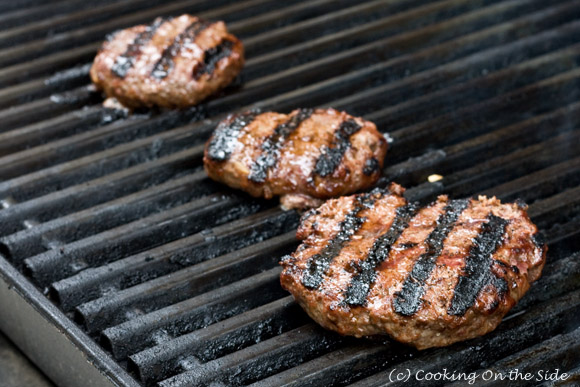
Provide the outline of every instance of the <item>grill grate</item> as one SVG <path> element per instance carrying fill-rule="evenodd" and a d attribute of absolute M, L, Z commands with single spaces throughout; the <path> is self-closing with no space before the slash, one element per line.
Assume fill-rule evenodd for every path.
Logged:
<path fill-rule="evenodd" d="M 27 301 L 51 311 L 53 324 L 61 324 L 99 371 L 118 384 L 181 386 L 214 382 L 224 385 L 383 385 L 393 367 L 438 371 L 445 368 L 461 371 L 559 368 L 580 379 L 578 338 L 580 330 L 580 101 L 580 3 L 572 0 L 457 0 L 277 1 L 269 0 L 225 1 L 100 0 L 97 8 L 78 0 L 61 0 L 50 4 L 29 0 L 0 3 L 0 148 L 0 252 L 13 266 L 0 265 L 4 283 L 14 267 L 26 276 L 16 281 L 21 286 L 35 285 L 45 296 L 30 289 Z M 457 198 L 482 193 L 508 200 L 523 199 L 530 204 L 529 214 L 545 234 L 550 250 L 544 274 L 494 333 L 446 348 L 418 352 L 393 342 L 340 337 L 315 325 L 279 286 L 277 259 L 297 246 L 294 236 L 299 214 L 281 211 L 274 201 L 257 200 L 208 180 L 202 168 L 203 144 L 218 121 L 229 112 L 254 107 L 281 111 L 313 106 L 331 106 L 376 122 L 392 141 L 381 185 L 394 180 L 409 188 L 405 196 L 425 202 L 442 193 Z M 230 30 L 244 41 L 248 59 L 241 80 L 201 106 L 184 111 L 143 112 L 128 116 L 101 106 L 102 98 L 91 89 L 88 71 L 96 50 L 107 33 L 161 16 L 186 12 L 227 22 Z M 63 383 L 71 378 L 53 370 L 48 373 Z M 444 178 L 432 184 L 426 177 L 436 172 Z"/>

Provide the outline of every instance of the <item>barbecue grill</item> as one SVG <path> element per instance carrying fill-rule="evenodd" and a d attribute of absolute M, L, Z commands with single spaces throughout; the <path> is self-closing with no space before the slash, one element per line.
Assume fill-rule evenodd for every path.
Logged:
<path fill-rule="evenodd" d="M 572 0 L 388 0 L 348 1 L 200 0 L 54 1 L 0 1 L 0 327 L 52 380 L 63 385 L 180 386 L 214 383 L 218 385 L 381 385 L 389 382 L 392 369 L 466 372 L 555 369 L 572 375 L 565 383 L 580 383 L 580 17 L 580 2 Z M 278 259 L 296 247 L 297 212 L 283 212 L 275 201 L 258 200 L 208 180 L 201 165 L 203 144 L 219 120 L 229 112 L 255 107 L 286 112 L 296 107 L 332 107 L 373 120 L 392 142 L 380 186 L 395 181 L 408 188 L 407 198 L 425 202 L 442 193 L 457 198 L 483 193 L 507 200 L 524 199 L 550 248 L 543 276 L 495 331 L 483 337 L 449 347 L 419 352 L 386 339 L 351 339 L 324 330 L 311 321 L 279 284 Z M 185 12 L 228 22 L 228 28 L 246 44 L 247 63 L 239 81 L 206 103 L 185 111 L 147 111 L 130 115 L 102 107 L 102 96 L 91 88 L 87 70 L 105 35 L 117 29 Z M 439 385 L 448 382 L 432 380 L 426 384 Z"/>

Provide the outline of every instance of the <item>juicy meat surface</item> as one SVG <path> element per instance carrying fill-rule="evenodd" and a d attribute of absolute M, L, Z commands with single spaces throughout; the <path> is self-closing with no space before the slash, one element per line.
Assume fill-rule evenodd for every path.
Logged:
<path fill-rule="evenodd" d="M 502 319 L 541 274 L 548 248 L 537 241 L 537 228 L 528 218 L 525 204 L 502 204 L 498 199 L 481 196 L 477 199 L 449 200 L 445 195 L 423 208 L 402 198 L 403 188 L 393 183 L 388 191 L 378 191 L 330 200 L 317 209 L 305 213 L 296 236 L 304 241 L 292 255 L 282 259 L 281 283 L 316 322 L 328 329 L 357 337 L 386 334 L 399 341 L 421 349 L 447 345 L 482 335 L 496 328 Z"/>
<path fill-rule="evenodd" d="M 283 206 L 289 208 L 301 208 L 319 205 L 323 199 L 349 194 L 372 186 L 380 176 L 388 144 L 373 123 L 333 109 L 298 109 L 287 115 L 273 112 L 260 113 L 252 111 L 230 116 L 220 123 L 206 145 L 204 159 L 205 170 L 211 178 L 247 192 L 256 197 L 270 198 L 280 194 Z"/>
<path fill-rule="evenodd" d="M 224 22 L 210 22 L 186 14 L 176 18 L 157 18 L 151 25 L 140 25 L 119 31 L 109 36 L 95 58 L 90 74 L 92 81 L 110 97 L 114 97 L 127 107 L 151 107 L 155 105 L 172 108 L 196 105 L 210 95 L 230 84 L 240 72 L 244 63 L 244 52 L 242 43 L 234 36 L 228 33 Z"/>

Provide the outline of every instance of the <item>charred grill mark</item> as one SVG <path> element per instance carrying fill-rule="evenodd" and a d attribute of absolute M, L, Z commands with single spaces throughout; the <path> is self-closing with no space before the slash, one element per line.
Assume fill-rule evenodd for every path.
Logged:
<path fill-rule="evenodd" d="M 330 147 L 324 146 L 322 153 L 316 163 L 314 172 L 320 176 L 325 177 L 333 173 L 341 163 L 345 152 L 351 146 L 350 137 L 362 128 L 357 122 L 349 118 L 341 123 L 339 127 L 334 134 L 334 139 Z"/>
<path fill-rule="evenodd" d="M 134 65 L 138 57 L 141 53 L 142 47 L 148 43 L 153 37 L 156 31 L 165 21 L 163 18 L 157 18 L 152 24 L 146 27 L 145 31 L 139 33 L 131 44 L 126 48 L 125 52 L 117 57 L 114 64 L 111 68 L 111 72 L 120 78 L 125 78 L 127 73 Z"/>
<path fill-rule="evenodd" d="M 317 215 L 320 213 L 318 209 L 314 208 L 307 211 L 301 216 L 301 223 L 305 222 L 306 220 L 315 215 Z"/>
<path fill-rule="evenodd" d="M 507 282 L 504 278 L 500 278 L 495 276 L 491 273 L 489 273 L 488 277 L 491 282 L 492 282 L 494 287 L 496 288 L 499 299 L 500 298 L 508 291 L 508 286 Z"/>
<path fill-rule="evenodd" d="M 231 55 L 234 42 L 228 39 L 224 39 L 221 43 L 214 47 L 206 50 L 203 57 L 203 62 L 198 63 L 194 68 L 192 74 L 193 78 L 197 80 L 204 74 L 212 75 L 214 71 L 217 64 L 221 59 L 228 57 Z"/>
<path fill-rule="evenodd" d="M 372 285 L 376 278 L 376 270 L 378 266 L 388 258 L 392 246 L 408 226 L 410 221 L 418 211 L 419 208 L 417 203 L 413 203 L 397 208 L 396 215 L 389 229 L 376 240 L 368 254 L 367 258 L 359 264 L 358 274 L 354 276 L 346 290 L 344 303 L 353 306 L 361 306 L 365 304 Z"/>
<path fill-rule="evenodd" d="M 535 246 L 539 248 L 539 249 L 543 249 L 544 248 L 546 244 L 546 240 L 544 234 L 540 232 L 536 232 L 538 233 L 533 234 L 531 238 Z"/>
<path fill-rule="evenodd" d="M 363 173 L 368 176 L 370 176 L 374 173 L 379 169 L 380 165 L 379 161 L 376 158 L 372 157 L 365 161 L 365 164 L 363 168 Z"/>
<path fill-rule="evenodd" d="M 508 286 L 507 281 L 503 278 L 499 277 L 490 270 L 487 274 L 487 283 L 491 283 L 497 292 L 498 299 L 502 297 L 508 290 Z M 516 266 L 509 266 L 505 263 L 499 260 L 493 260 L 491 264 L 495 264 L 500 267 L 500 271 L 504 276 L 507 275 L 507 271 L 511 269 L 513 271 L 517 274 L 520 270 Z M 515 271 L 513 268 L 515 267 Z M 491 308 L 492 310 L 495 308 Z"/>
<path fill-rule="evenodd" d="M 277 163 L 279 153 L 288 137 L 306 120 L 312 115 L 314 109 L 300 109 L 298 113 L 285 122 L 277 126 L 269 137 L 265 139 L 261 146 L 262 152 L 258 157 L 251 167 L 250 173 L 248 177 L 249 180 L 256 183 L 261 183 L 265 182 L 267 175 L 267 171 Z"/>
<path fill-rule="evenodd" d="M 208 157 L 215 161 L 226 161 L 234 151 L 235 147 L 238 142 L 238 138 L 241 130 L 252 122 L 259 113 L 259 110 L 252 110 L 236 115 L 230 122 L 221 122 L 216 129 L 208 148 Z"/>
<path fill-rule="evenodd" d="M 504 270 L 509 268 L 509 266 L 505 263 L 499 260 L 494 260 L 493 263 L 497 264 L 499 266 L 503 269 L 504 269 Z"/>
<path fill-rule="evenodd" d="M 426 248 L 426 252 L 420 256 L 414 264 L 412 269 L 405 281 L 401 290 L 395 294 L 393 302 L 395 311 L 401 315 L 410 316 L 417 312 L 421 305 L 421 298 L 425 291 L 425 283 L 431 274 L 437 260 L 440 255 L 443 248 L 443 244 L 450 232 L 454 227 L 460 214 L 467 208 L 469 200 L 454 200 L 445 207 L 443 214 L 439 216 L 436 227 L 429 235 L 425 241 Z"/>
<path fill-rule="evenodd" d="M 200 33 L 211 25 L 209 22 L 199 19 L 190 24 L 184 31 L 177 35 L 171 45 L 165 48 L 161 57 L 154 67 L 151 73 L 152 76 L 157 79 L 163 79 L 168 76 L 174 66 L 174 58 L 178 56 L 181 50 L 184 46 L 193 44 Z"/>
<path fill-rule="evenodd" d="M 285 255 L 280 258 L 280 262 L 288 262 L 293 260 L 294 258 L 293 259 L 292 255 L 287 254 Z"/>
<path fill-rule="evenodd" d="M 491 273 L 492 257 L 495 252 L 501 245 L 503 241 L 503 234 L 509 221 L 491 214 L 488 217 L 488 222 L 483 225 L 479 234 L 475 239 L 466 260 L 465 275 L 459 277 L 450 306 L 448 310 L 448 314 L 462 316 L 474 304 L 477 297 L 482 288 L 491 280 L 500 293 L 507 291 L 507 284 L 504 279 L 497 278 Z"/>
<path fill-rule="evenodd" d="M 528 206 L 522 199 L 518 198 L 515 200 L 515 204 L 519 207 L 518 208 L 522 210 L 527 210 Z"/>
<path fill-rule="evenodd" d="M 360 212 L 373 207 L 375 203 L 383 194 L 371 194 L 359 195 L 355 201 L 354 207 L 346 214 L 345 218 L 339 225 L 339 231 L 327 244 L 319 253 L 314 255 L 308 259 L 306 269 L 302 278 L 302 284 L 307 288 L 312 290 L 318 288 L 323 280 L 323 276 L 326 271 L 335 257 L 339 255 L 344 246 L 350 241 L 352 237 L 362 226 L 367 219 L 359 217 Z"/>

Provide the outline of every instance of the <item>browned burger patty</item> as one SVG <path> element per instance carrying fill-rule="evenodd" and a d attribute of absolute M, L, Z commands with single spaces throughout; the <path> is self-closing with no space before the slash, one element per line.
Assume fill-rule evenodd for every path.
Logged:
<path fill-rule="evenodd" d="M 152 106 L 156 105 L 170 108 L 193 106 L 233 81 L 242 69 L 244 62 L 244 52 L 242 43 L 234 36 L 229 34 L 223 21 L 209 22 L 187 14 L 176 18 L 159 18 L 149 25 L 140 25 L 116 32 L 108 38 L 94 60 L 90 73 L 93 82 L 110 97 L 115 97 L 124 105 L 129 107 Z"/>
<path fill-rule="evenodd" d="M 321 204 L 320 200 L 351 193 L 371 186 L 379 178 L 387 148 L 387 142 L 372 123 L 333 109 L 298 109 L 287 115 L 273 112 L 260 113 L 252 111 L 230 116 L 218 126 L 205 147 L 204 166 L 209 176 L 232 187 L 241 189 L 257 197 L 270 198 L 280 194 L 282 203 L 286 208 L 305 207 Z"/>
<path fill-rule="evenodd" d="M 296 235 L 304 241 L 293 254 L 282 259 L 281 285 L 291 292 L 299 303 L 317 323 L 345 335 L 361 336 L 387 334 L 399 341 L 422 349 L 445 345 L 482 335 L 496 328 L 502 319 L 541 274 L 547 248 L 536 240 L 537 228 L 529 219 L 524 204 L 502 204 L 498 199 L 481 196 L 477 199 L 449 200 L 443 195 L 425 208 L 407 203 L 402 196 L 403 189 L 393 183 L 389 192 L 381 191 L 329 200 L 319 208 L 306 213 Z"/>

